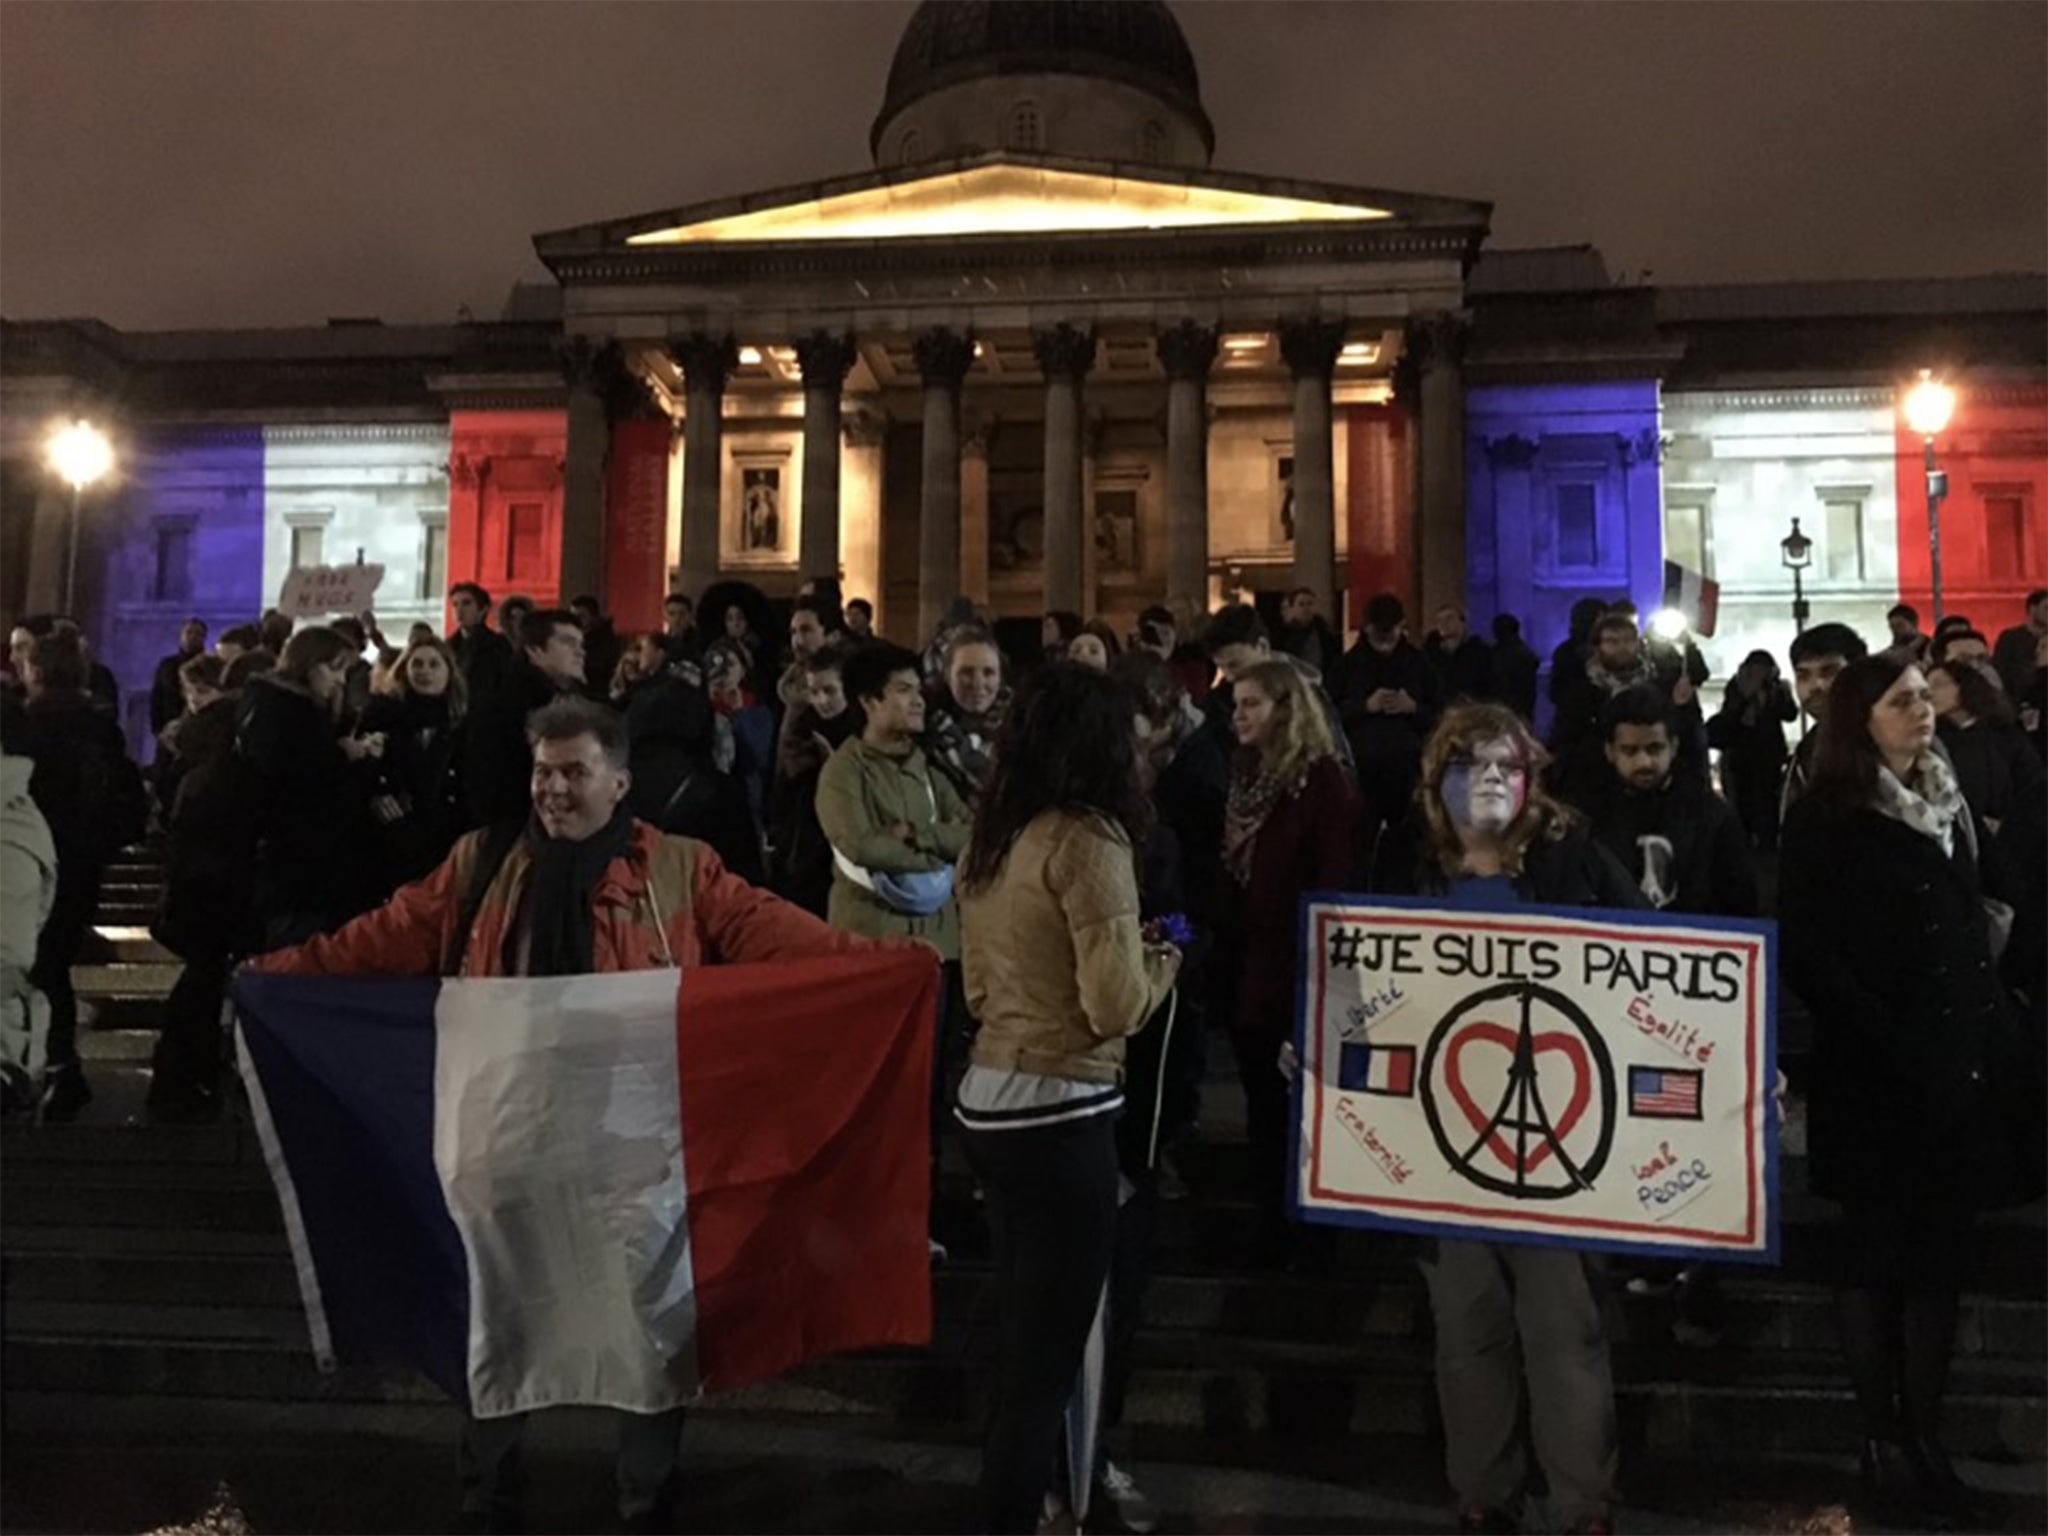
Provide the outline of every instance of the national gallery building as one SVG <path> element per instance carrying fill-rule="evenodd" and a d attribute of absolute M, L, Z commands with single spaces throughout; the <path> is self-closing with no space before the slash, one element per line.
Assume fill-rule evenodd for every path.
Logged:
<path fill-rule="evenodd" d="M 1796 520 L 1813 547 L 1803 578 L 1815 620 L 1844 618 L 1875 638 L 1898 595 L 1927 604 L 1930 560 L 1922 441 L 1900 419 L 1901 392 L 1926 367 L 1957 387 L 1957 411 L 1936 445 L 1951 488 L 1941 516 L 1945 602 L 1991 628 L 2016 621 L 2025 591 L 2048 584 L 2048 284 L 2042 277 L 1664 288 L 1616 284 L 1595 249 L 1497 250 L 1483 201 L 1225 170 L 1186 38 L 1158 0 L 926 0 L 901 37 L 859 173 L 536 235 L 552 284 L 517 288 L 499 318 L 430 326 L 343 319 L 305 330 L 124 333 L 92 320 L 8 322 L 0 341 L 4 461 L 0 609 L 10 616 L 62 606 L 72 495 L 42 464 L 50 423 L 82 416 L 114 433 L 121 473 L 83 500 L 73 604 L 142 714 L 150 668 L 192 613 L 218 626 L 254 617 L 293 568 L 361 560 L 386 566 L 377 606 L 388 625 L 441 617 L 445 587 L 462 578 L 544 600 L 595 592 L 624 628 L 656 626 L 663 594 L 738 576 L 776 597 L 835 569 L 893 637 L 918 640 L 958 595 L 1014 620 L 1067 608 L 1127 625 L 1142 607 L 1314 588 L 1351 622 L 1374 591 L 1404 594 L 1418 632 L 1437 602 L 1517 615 L 1545 653 L 1580 595 L 1625 593 L 1655 608 L 1667 558 L 1721 583 L 1716 672 L 1790 639 L 1792 579 L 1779 550 Z"/>

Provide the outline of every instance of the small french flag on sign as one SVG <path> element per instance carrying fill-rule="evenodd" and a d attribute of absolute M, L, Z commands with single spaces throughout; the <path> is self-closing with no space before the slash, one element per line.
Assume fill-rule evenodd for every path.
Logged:
<path fill-rule="evenodd" d="M 1411 1097 L 1414 1090 L 1415 1048 L 1407 1046 L 1390 1047 L 1346 1043 L 1341 1048 L 1339 1066 L 1339 1087 L 1346 1090 L 1396 1097 Z"/>
<path fill-rule="evenodd" d="M 1709 638 L 1715 634 L 1718 612 L 1719 583 L 1668 559 L 1664 563 L 1663 606 L 1677 610 L 1687 615 L 1693 632 Z"/>

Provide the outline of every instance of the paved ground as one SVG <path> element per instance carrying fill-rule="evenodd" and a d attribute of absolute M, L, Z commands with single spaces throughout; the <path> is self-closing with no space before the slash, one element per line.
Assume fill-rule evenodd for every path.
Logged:
<path fill-rule="evenodd" d="M 440 1406 L 339 1410 L 315 1405 L 223 1407 L 198 1416 L 172 1399 L 11 1401 L 0 1490 L 0 1523 L 8 1532 L 409 1532 L 448 1529 L 453 1523 L 452 1412 Z M 907 1439 L 882 1422 L 709 1413 L 696 1416 L 684 1435 L 687 1478 L 679 1528 L 690 1531 L 807 1532 L 947 1532 L 973 1529 L 972 1446 Z M 1135 1470 L 1166 1512 L 1166 1532 L 1428 1533 L 1450 1529 L 1434 1468 L 1418 1446 L 1365 1446 L 1354 1455 L 1326 1450 L 1249 1468 L 1247 1447 L 1156 1443 Z M 1848 1464 L 1759 1468 L 1633 1467 L 1623 1528 L 1650 1533 L 1879 1531 L 1888 1528 L 1851 1512 Z M 532 1424 L 530 1530 L 611 1529 L 608 1421 L 603 1414 L 575 1411 L 543 1415 Z M 1971 1467 L 1973 1478 L 2005 1489 L 1993 1509 L 1999 1530 L 2042 1530 L 2048 1516 L 2037 1469 Z"/>

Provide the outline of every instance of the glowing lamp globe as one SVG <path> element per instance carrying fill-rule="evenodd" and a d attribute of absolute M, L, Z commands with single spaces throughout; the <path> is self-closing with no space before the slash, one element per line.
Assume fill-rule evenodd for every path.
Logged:
<path fill-rule="evenodd" d="M 52 470 L 76 490 L 81 490 L 105 477 L 113 467 L 113 448 L 106 435 L 84 421 L 77 421 L 55 432 L 48 443 L 48 461 Z"/>
<path fill-rule="evenodd" d="M 1924 438 L 1932 438 L 1945 430 L 1951 421 L 1955 404 L 1955 391 L 1945 383 L 1934 378 L 1930 370 L 1922 369 L 1917 382 L 1906 392 L 1902 404 L 1903 413 L 1910 430 Z"/>

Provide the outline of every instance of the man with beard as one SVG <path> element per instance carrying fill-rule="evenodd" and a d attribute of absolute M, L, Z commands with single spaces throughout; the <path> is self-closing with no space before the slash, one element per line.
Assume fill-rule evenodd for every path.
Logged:
<path fill-rule="evenodd" d="M 1648 654 L 1633 617 L 1624 612 L 1610 611 L 1597 620 L 1591 632 L 1590 653 L 1579 677 L 1557 692 L 1558 706 L 1552 734 L 1552 790 L 1573 803 L 1584 803 L 1599 787 L 1607 770 L 1603 761 L 1601 724 L 1604 707 L 1611 698 L 1632 687 L 1651 687 L 1673 704 L 1689 704 L 1697 714 L 1695 691 L 1682 672 L 1673 678 Z M 1679 723 L 1679 771 L 1699 772 L 1704 766 L 1700 753 L 1693 749 L 1692 733 Z M 1685 692 L 1685 699 L 1674 698 L 1677 691 Z"/>

